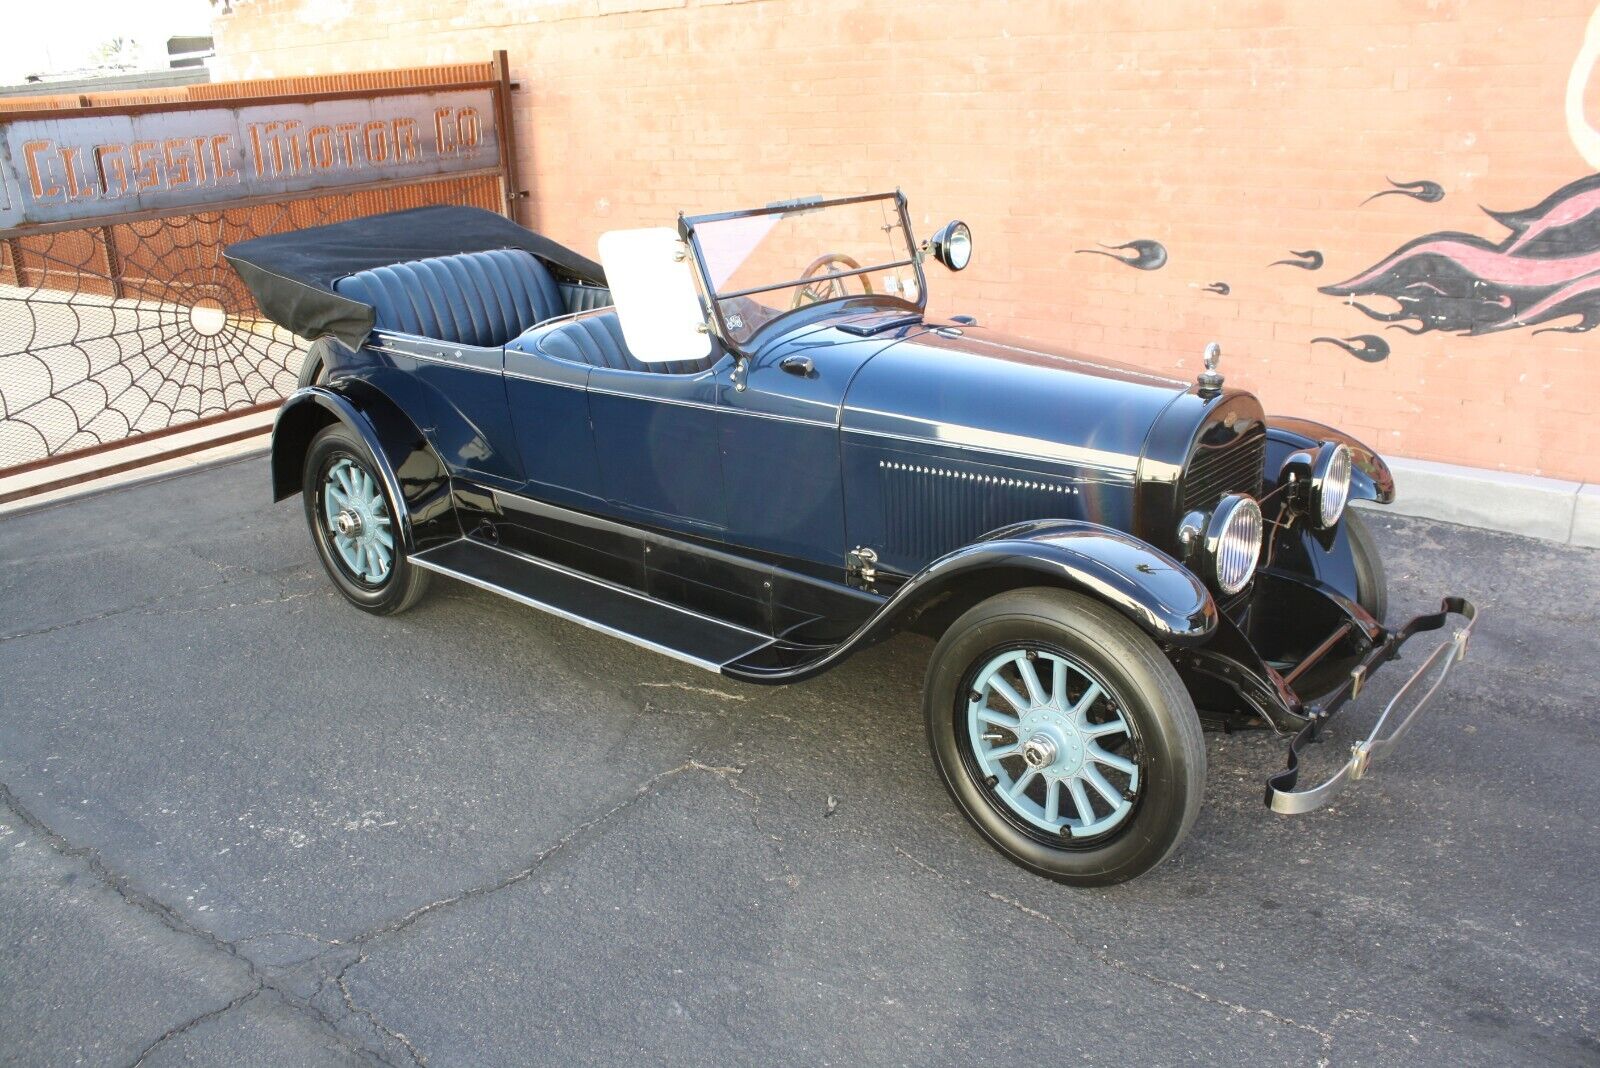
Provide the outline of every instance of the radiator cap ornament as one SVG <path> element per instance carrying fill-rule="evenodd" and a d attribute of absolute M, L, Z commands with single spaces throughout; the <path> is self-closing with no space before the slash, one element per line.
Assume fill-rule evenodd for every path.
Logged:
<path fill-rule="evenodd" d="M 1203 352 L 1204 370 L 1198 375 L 1197 380 L 1202 395 L 1214 395 L 1221 390 L 1224 380 L 1223 375 L 1217 370 L 1222 353 L 1220 344 L 1214 341 L 1207 344 Z"/>

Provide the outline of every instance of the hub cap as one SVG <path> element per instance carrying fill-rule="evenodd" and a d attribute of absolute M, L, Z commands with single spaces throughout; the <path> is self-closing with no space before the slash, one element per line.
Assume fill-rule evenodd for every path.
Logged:
<path fill-rule="evenodd" d="M 345 569 L 355 578 L 369 585 L 381 585 L 388 578 L 393 565 L 394 543 L 386 501 L 375 479 L 362 467 L 349 458 L 341 458 L 328 471 L 323 484 L 323 508 L 328 527 L 328 540 Z"/>
<path fill-rule="evenodd" d="M 995 655 L 982 664 L 974 679 L 967 706 L 969 740 L 981 775 L 990 784 L 993 800 L 1034 828 L 1072 839 L 1101 836 L 1119 827 L 1131 815 L 1141 782 L 1141 763 L 1130 726 L 1103 683 L 1081 663 L 1062 653 L 1047 650 L 1014 648 Z"/>

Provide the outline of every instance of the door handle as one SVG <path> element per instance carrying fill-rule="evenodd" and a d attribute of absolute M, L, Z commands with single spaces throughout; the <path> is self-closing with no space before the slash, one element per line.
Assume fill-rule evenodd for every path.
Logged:
<path fill-rule="evenodd" d="M 786 372 L 801 377 L 811 377 L 815 372 L 813 360 L 808 356 L 795 354 L 785 357 L 779 363 L 780 368 Z"/>

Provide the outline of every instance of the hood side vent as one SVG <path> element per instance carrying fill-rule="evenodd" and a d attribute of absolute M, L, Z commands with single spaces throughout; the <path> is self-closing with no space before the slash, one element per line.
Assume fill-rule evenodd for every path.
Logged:
<path fill-rule="evenodd" d="M 1062 480 L 1042 477 L 1033 473 L 986 467 L 980 470 L 953 464 L 914 463 L 883 459 L 878 464 L 883 494 L 887 556 L 927 562 L 970 542 L 990 531 L 1015 522 L 1047 518 L 1076 518 L 1083 512 L 1079 489 Z"/>

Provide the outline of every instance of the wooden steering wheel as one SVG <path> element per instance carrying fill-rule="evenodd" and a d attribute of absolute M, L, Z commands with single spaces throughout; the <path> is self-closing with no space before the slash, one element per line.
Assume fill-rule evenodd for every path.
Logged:
<path fill-rule="evenodd" d="M 820 281 L 805 285 L 796 292 L 791 309 L 798 309 L 806 304 L 841 298 L 848 295 L 844 286 L 845 278 L 826 278 Z M 860 270 L 860 263 L 848 255 L 837 253 L 829 253 L 818 257 L 806 268 L 801 277 L 802 281 L 818 275 L 825 275 L 839 269 Z M 857 275 L 865 293 L 870 296 L 873 292 L 869 278 L 865 275 Z"/>

